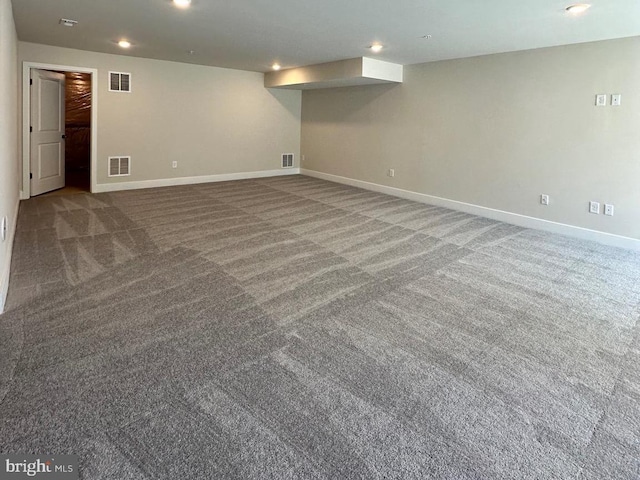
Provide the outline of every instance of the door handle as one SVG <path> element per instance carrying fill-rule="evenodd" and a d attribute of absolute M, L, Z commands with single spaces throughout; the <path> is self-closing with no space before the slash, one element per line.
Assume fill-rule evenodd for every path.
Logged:
<path fill-rule="evenodd" d="M 66 135 L 63 134 L 61 137 L 62 139 L 66 139 Z"/>

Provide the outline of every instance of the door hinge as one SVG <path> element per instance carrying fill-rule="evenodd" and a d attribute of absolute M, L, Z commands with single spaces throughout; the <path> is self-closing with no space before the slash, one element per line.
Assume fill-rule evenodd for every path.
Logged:
<path fill-rule="evenodd" d="M 34 127 L 30 126 L 30 132 L 33 132 L 33 128 Z"/>
<path fill-rule="evenodd" d="M 30 179 L 34 178 L 33 177 L 33 175 L 31 172 L 30 174 Z"/>
<path fill-rule="evenodd" d="M 33 79 L 30 79 L 30 85 L 33 85 Z"/>

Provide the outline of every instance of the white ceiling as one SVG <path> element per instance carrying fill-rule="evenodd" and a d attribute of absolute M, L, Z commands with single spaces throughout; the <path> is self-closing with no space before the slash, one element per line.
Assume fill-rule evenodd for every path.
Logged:
<path fill-rule="evenodd" d="M 12 0 L 19 40 L 86 50 L 266 72 L 274 61 L 286 68 L 365 56 L 402 64 L 407 64 L 640 35 L 640 0 L 592 0 L 592 7 L 579 17 L 565 13 L 569 0 L 372 0 L 192 0 L 192 6 L 184 11 L 175 7 L 170 0 Z M 374 54 L 366 48 L 375 41 L 386 45 L 382 53 Z M 115 45 L 121 37 L 132 41 L 133 47 L 126 51 Z M 59 18 L 78 20 L 77 26 L 71 28 L 58 25 Z M 432 39 L 420 38 L 428 33 Z"/>

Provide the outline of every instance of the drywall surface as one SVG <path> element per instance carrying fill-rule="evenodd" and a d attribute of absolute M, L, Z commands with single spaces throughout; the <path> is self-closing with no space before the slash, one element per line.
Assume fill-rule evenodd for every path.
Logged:
<path fill-rule="evenodd" d="M 18 159 L 17 104 L 18 79 L 17 58 L 17 38 L 10 0 L 0 0 L 0 152 L 0 226 L 6 217 L 6 236 L 4 241 L 0 238 L 0 314 L 3 310 L 8 286 L 11 250 L 19 197 Z"/>
<path fill-rule="evenodd" d="M 309 83 L 318 83 L 344 79 L 355 79 L 362 76 L 362 69 L 363 59 L 361 57 L 346 60 L 306 66 L 277 71 L 267 72 L 264 76 L 264 83 L 265 87 L 288 87 L 294 85 L 303 85 Z"/>
<path fill-rule="evenodd" d="M 415 65 L 404 67 L 404 84 L 345 88 L 303 92 L 302 141 L 303 168 L 575 226 L 640 239 L 640 37 L 623 39 Z M 616 205 L 614 217 L 587 213 L 589 200 Z M 595 107 L 595 95 L 607 93 L 608 106 Z M 610 94 L 622 94 L 622 105 L 611 106 Z M 538 198 L 542 193 L 550 195 L 551 205 L 542 207 Z M 395 178 L 387 176 L 388 169 L 395 169 Z"/>
<path fill-rule="evenodd" d="M 271 88 L 300 89 L 332 88 L 336 87 L 391 83 L 402 83 L 403 65 L 382 61 L 365 57 L 359 57 L 351 59 L 268 72 L 264 74 L 264 87 Z"/>
<path fill-rule="evenodd" d="M 97 184 L 130 181 L 141 181 L 280 169 L 282 153 L 295 153 L 297 166 L 300 137 L 301 92 L 268 90 L 263 87 L 263 74 L 259 73 L 91 52 L 19 42 L 19 61 L 98 69 Z M 131 156 L 131 177 L 108 177 L 108 156 Z M 109 92 L 109 71 L 131 73 L 131 93 Z M 177 169 L 172 168 L 172 161 L 178 161 Z"/>

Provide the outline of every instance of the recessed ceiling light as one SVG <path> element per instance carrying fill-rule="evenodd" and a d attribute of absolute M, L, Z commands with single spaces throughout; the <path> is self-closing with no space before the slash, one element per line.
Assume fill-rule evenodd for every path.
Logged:
<path fill-rule="evenodd" d="M 181 8 L 185 8 L 191 5 L 191 0 L 173 0 L 173 2 L 177 7 Z"/>
<path fill-rule="evenodd" d="M 376 53 L 380 52 L 383 48 L 383 45 L 379 44 L 374 44 L 369 47 L 372 51 Z"/>
<path fill-rule="evenodd" d="M 277 63 L 275 63 L 272 65 L 272 69 L 275 71 L 277 71 L 281 69 L 281 65 Z"/>
<path fill-rule="evenodd" d="M 126 49 L 131 47 L 131 43 L 129 41 L 125 40 L 120 40 L 118 43 L 118 44 L 121 48 L 125 48 Z"/>
<path fill-rule="evenodd" d="M 74 20 L 70 19 L 61 18 L 59 21 L 60 24 L 67 27 L 71 27 L 75 26 L 78 22 Z"/>
<path fill-rule="evenodd" d="M 579 14 L 585 12 L 592 5 L 588 4 L 576 4 L 568 6 L 565 10 L 572 14 Z"/>

